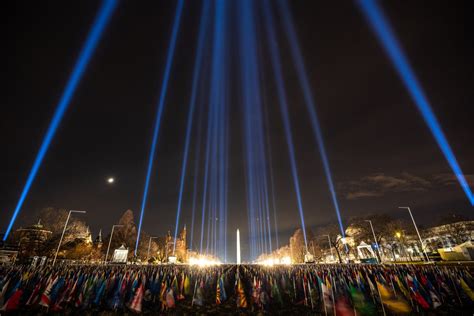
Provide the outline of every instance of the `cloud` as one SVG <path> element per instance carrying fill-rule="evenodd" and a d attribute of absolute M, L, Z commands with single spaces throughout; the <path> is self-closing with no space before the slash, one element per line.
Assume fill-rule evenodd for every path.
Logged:
<path fill-rule="evenodd" d="M 423 177 L 414 175 L 403 171 L 400 175 L 388 175 L 384 173 L 377 173 L 365 176 L 355 181 L 351 181 L 340 186 L 346 198 L 352 200 L 363 198 L 378 197 L 391 193 L 425 191 L 431 188 L 458 185 L 458 181 L 455 175 L 448 173 L 437 174 L 429 177 Z M 469 185 L 472 187 L 474 186 L 474 174 L 468 174 L 464 176 Z"/>
<path fill-rule="evenodd" d="M 351 192 L 347 193 L 346 198 L 349 199 L 355 199 L 367 197 L 376 197 L 381 195 L 381 193 L 380 192 L 370 191 L 358 191 L 354 192 Z"/>
<path fill-rule="evenodd" d="M 448 173 L 444 173 L 442 174 L 438 174 L 434 176 L 433 177 L 434 182 L 439 185 L 448 186 L 453 185 L 457 185 L 458 183 L 457 177 L 453 174 Z M 467 182 L 470 186 L 474 186 L 474 174 L 466 174 L 464 176 Z"/>
<path fill-rule="evenodd" d="M 351 200 L 362 198 L 383 196 L 388 193 L 395 192 L 424 191 L 431 187 L 432 183 L 430 180 L 404 172 L 399 175 L 395 176 L 379 173 L 373 174 L 363 177 L 356 181 L 352 181 L 345 185 L 344 185 L 346 193 L 346 198 Z"/>

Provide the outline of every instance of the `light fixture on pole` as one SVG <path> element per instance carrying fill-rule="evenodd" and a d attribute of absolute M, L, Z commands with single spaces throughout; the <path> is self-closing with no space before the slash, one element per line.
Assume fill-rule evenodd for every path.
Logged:
<path fill-rule="evenodd" d="M 371 220 L 364 220 L 370 224 L 371 229 L 374 239 L 375 244 L 377 249 L 377 254 L 378 252 L 379 257 L 377 257 L 378 264 L 379 263 L 381 263 L 382 259 L 382 257 L 379 246 L 374 230 L 373 225 Z"/>
<path fill-rule="evenodd" d="M 149 241 L 148 247 L 146 260 L 148 261 L 150 252 L 151 244 L 152 239 L 155 239 L 159 237 L 151 237 L 150 236 Z"/>
<path fill-rule="evenodd" d="M 329 233 L 328 235 L 323 235 L 323 236 L 328 238 L 329 247 L 330 247 L 331 258 L 334 259 L 334 257 L 332 249 L 332 245 Z"/>
<path fill-rule="evenodd" d="M 113 235 L 115 227 L 122 227 L 125 225 L 113 225 L 112 228 L 111 232 L 111 236 L 110 236 L 107 250 L 106 255 L 104 262 L 106 265 L 107 261 L 107 260 L 110 248 L 111 242 Z"/>
<path fill-rule="evenodd" d="M 411 211 L 410 207 L 398 207 L 401 209 L 407 209 L 409 213 L 416 231 L 417 234 L 419 238 L 419 240 L 421 244 L 422 250 L 425 256 L 426 256 L 427 262 L 431 262 L 430 261 L 428 254 L 427 254 L 420 234 L 413 216 Z"/>
<path fill-rule="evenodd" d="M 72 212 L 73 213 L 82 213 L 82 214 L 86 213 L 86 211 L 72 210 L 70 210 L 64 226 L 60 240 L 54 257 L 52 265 L 54 266 L 57 258 L 58 253 L 60 249 L 60 248 L 69 220 Z"/>

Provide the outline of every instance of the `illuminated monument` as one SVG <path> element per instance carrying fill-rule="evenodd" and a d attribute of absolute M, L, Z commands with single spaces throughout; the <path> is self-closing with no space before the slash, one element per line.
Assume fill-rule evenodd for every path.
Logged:
<path fill-rule="evenodd" d="M 240 250 L 241 252 L 240 245 L 240 233 L 239 229 L 237 229 L 236 234 L 236 240 L 237 246 L 236 244 L 237 257 L 236 255 L 237 260 L 237 264 L 241 264 L 241 255 Z"/>

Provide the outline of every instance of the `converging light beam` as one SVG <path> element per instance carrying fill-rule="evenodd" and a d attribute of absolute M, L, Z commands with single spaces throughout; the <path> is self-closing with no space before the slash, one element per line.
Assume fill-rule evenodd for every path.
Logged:
<path fill-rule="evenodd" d="M 184 0 L 179 0 L 176 9 L 175 17 L 172 32 L 170 45 L 168 49 L 167 57 L 158 105 L 157 113 L 156 115 L 152 141 L 148 164 L 143 196 L 142 201 L 135 250 L 135 254 L 136 256 L 139 243 L 142 225 L 149 187 L 150 180 L 153 167 L 153 164 L 160 127 L 163 110 L 167 92 L 167 88 L 177 39 L 182 11 L 184 3 Z"/>
<path fill-rule="evenodd" d="M 174 235 L 174 239 L 177 240 L 177 236 L 179 227 L 179 221 L 181 212 L 183 191 L 184 191 L 184 185 L 186 174 L 189 149 L 191 137 L 191 133 L 193 124 L 193 119 L 198 91 L 199 81 L 203 52 L 204 48 L 205 34 L 208 18 L 210 6 L 210 1 L 204 1 L 201 17 L 200 30 L 199 29 L 197 52 L 195 59 L 194 71 L 192 85 L 192 90 L 187 121 L 187 126 L 186 130 L 185 143 L 181 172 L 179 192 L 176 217 L 176 222 Z M 176 247 L 176 243 L 173 243 L 173 254 L 175 253 Z"/>
<path fill-rule="evenodd" d="M 27 196 L 34 180 L 58 128 L 67 109 L 70 104 L 78 85 L 82 78 L 87 66 L 108 23 L 117 5 L 118 1 L 114 0 L 105 0 L 102 4 L 84 45 L 67 83 L 63 93 L 57 106 L 52 119 L 29 174 L 27 180 L 3 238 L 4 242 L 7 239 L 18 215 Z"/>
<path fill-rule="evenodd" d="M 439 123 L 423 90 L 402 49 L 388 20 L 384 15 L 382 10 L 375 0 L 358 0 L 358 4 L 372 30 L 383 47 L 387 55 L 393 64 L 395 69 L 402 81 L 429 128 L 460 184 L 472 206 L 474 206 L 474 196 L 466 180 L 446 137 L 443 132 Z"/>
<path fill-rule="evenodd" d="M 265 27 L 268 35 L 269 51 L 274 71 L 280 108 L 282 116 L 290 161 L 291 168 L 294 186 L 297 199 L 298 209 L 300 217 L 305 244 L 305 249 L 307 252 L 308 248 L 304 218 L 304 214 L 300 189 L 299 178 L 294 150 L 293 138 L 291 130 L 291 125 L 288 110 L 287 98 L 284 85 L 282 69 L 281 68 L 281 61 L 277 39 L 274 29 L 274 22 L 272 13 L 269 5 L 269 1 L 264 1 L 265 7 L 264 13 L 265 21 Z"/>
<path fill-rule="evenodd" d="M 300 83 L 303 91 L 306 107 L 308 111 L 311 124 L 314 136 L 318 145 L 319 153 L 322 161 L 326 179 L 327 182 L 338 221 L 340 231 L 342 236 L 345 237 L 345 231 L 341 215 L 336 192 L 334 185 L 328 157 L 326 151 L 323 137 L 317 114 L 314 100 L 309 83 L 305 68 L 304 61 L 299 45 L 291 15 L 285 0 L 278 1 L 280 12 L 283 18 L 283 24 L 285 28 L 287 37 L 290 44 L 290 50 L 297 72 Z"/>

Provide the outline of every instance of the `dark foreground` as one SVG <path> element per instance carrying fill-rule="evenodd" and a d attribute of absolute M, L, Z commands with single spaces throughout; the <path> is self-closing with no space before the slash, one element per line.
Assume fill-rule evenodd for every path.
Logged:
<path fill-rule="evenodd" d="M 410 314 L 471 315 L 474 308 L 474 280 L 468 268 L 463 266 L 448 267 L 413 265 L 380 266 L 374 265 L 303 265 L 266 267 L 253 265 L 226 265 L 204 268 L 192 266 L 65 266 L 34 268 L 27 266 L 0 266 L 0 304 L 2 313 L 31 315 L 52 314 L 70 315 L 155 314 L 190 315 L 201 314 L 262 314 L 297 315 L 330 314 L 345 315 Z"/>

